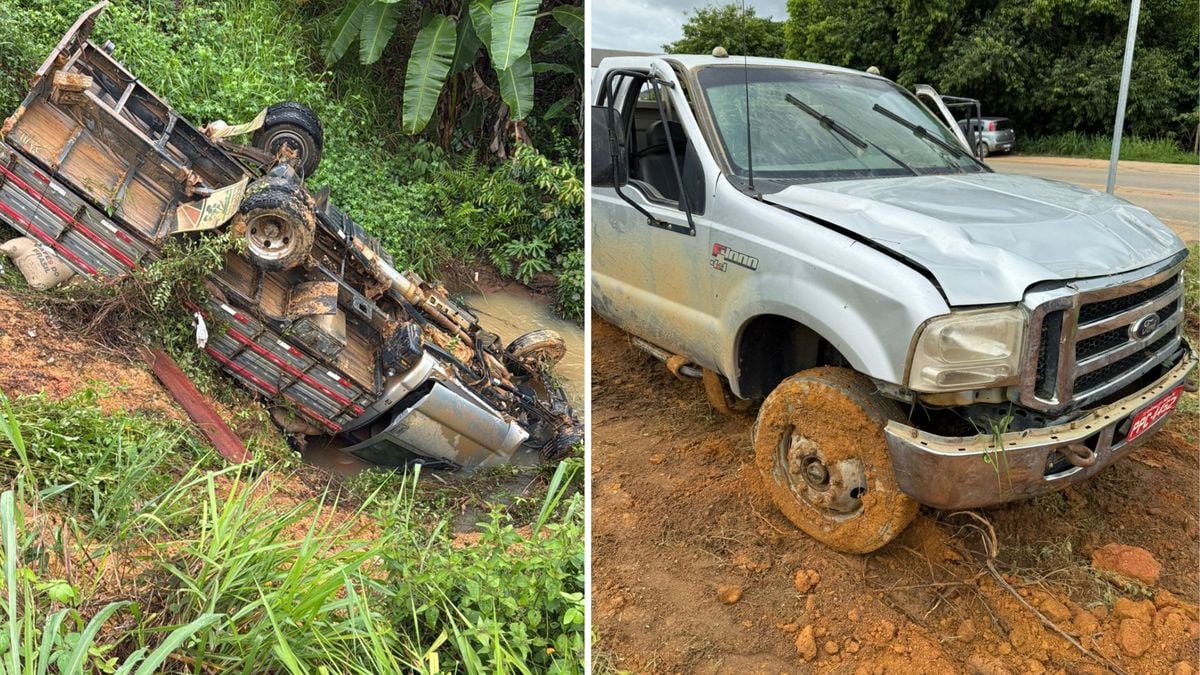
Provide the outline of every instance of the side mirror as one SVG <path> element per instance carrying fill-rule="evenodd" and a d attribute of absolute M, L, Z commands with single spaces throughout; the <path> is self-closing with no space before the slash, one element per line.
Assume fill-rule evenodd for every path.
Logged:
<path fill-rule="evenodd" d="M 593 187 L 611 187 L 618 188 L 628 184 L 628 161 L 623 136 L 624 127 L 620 114 L 609 106 L 592 106 L 591 125 L 591 137 L 592 141 L 590 162 L 591 168 L 591 183 Z"/>

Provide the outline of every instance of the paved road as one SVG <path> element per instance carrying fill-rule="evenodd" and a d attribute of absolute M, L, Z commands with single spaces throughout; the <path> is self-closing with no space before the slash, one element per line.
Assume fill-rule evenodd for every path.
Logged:
<path fill-rule="evenodd" d="M 1200 166 L 1123 161 L 1118 166 L 1116 195 L 1150 210 L 1190 244 L 1200 241 Z M 1049 157 L 991 156 L 986 161 L 997 172 L 1029 175 L 1073 183 L 1085 187 L 1104 191 L 1107 179 L 1108 162 L 1103 160 Z"/>

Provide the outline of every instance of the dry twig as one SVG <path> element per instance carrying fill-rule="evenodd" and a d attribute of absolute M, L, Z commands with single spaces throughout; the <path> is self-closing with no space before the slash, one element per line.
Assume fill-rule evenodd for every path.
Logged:
<path fill-rule="evenodd" d="M 1125 675 L 1125 671 L 1116 664 L 1084 647 L 1080 642 L 1066 632 L 1020 595 L 998 571 L 995 566 L 999 548 L 995 530 L 989 520 L 972 511 L 957 511 L 947 517 L 964 516 L 972 518 L 980 524 L 969 524 L 968 527 L 977 530 L 984 538 L 984 543 L 987 554 L 986 566 L 999 585 L 1006 590 L 1045 625 L 1071 644 L 1088 657 L 1119 675 Z"/>

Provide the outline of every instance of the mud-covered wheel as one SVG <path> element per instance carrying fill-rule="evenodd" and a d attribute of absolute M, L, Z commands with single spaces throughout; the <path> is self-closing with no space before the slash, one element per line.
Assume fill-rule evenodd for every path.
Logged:
<path fill-rule="evenodd" d="M 987 144 L 984 142 L 980 142 L 977 146 L 976 153 L 977 151 L 977 157 L 981 159 L 986 158 L 989 154 L 989 150 Z"/>
<path fill-rule="evenodd" d="M 286 143 L 299 155 L 297 165 L 305 177 L 310 176 L 317 170 L 323 150 L 323 128 L 316 114 L 305 105 L 294 102 L 286 102 L 273 105 L 268 108 L 264 123 L 255 133 L 252 140 L 254 146 L 275 156 Z"/>
<path fill-rule="evenodd" d="M 757 463 L 777 507 L 799 528 L 828 547 L 844 552 L 862 554 L 877 550 L 899 534 L 914 519 L 919 505 L 899 490 L 886 446 L 883 429 L 889 419 L 904 419 L 900 405 L 879 395 L 869 379 L 848 369 L 824 367 L 806 370 L 783 381 L 764 401 L 755 424 L 753 439 Z"/>
<path fill-rule="evenodd" d="M 243 237 L 249 257 L 260 267 L 270 270 L 290 269 L 304 263 L 314 243 L 315 231 L 314 217 L 296 188 L 283 185 L 268 185 L 250 195 L 242 203 L 233 225 L 233 235 Z"/>
<path fill-rule="evenodd" d="M 507 347 L 507 353 L 516 359 L 533 358 L 549 365 L 557 364 L 565 356 L 567 349 L 564 339 L 556 332 L 548 329 L 529 332 L 513 340 Z"/>

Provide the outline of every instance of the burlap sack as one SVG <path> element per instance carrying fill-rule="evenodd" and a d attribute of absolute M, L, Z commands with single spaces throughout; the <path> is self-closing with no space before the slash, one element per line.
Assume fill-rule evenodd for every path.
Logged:
<path fill-rule="evenodd" d="M 56 253 L 38 242 L 26 237 L 19 237 L 0 245 L 0 250 L 10 258 L 25 278 L 32 289 L 39 290 L 49 290 L 70 279 L 75 274 Z"/>

